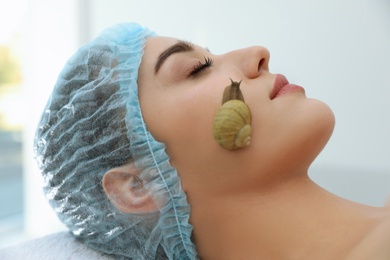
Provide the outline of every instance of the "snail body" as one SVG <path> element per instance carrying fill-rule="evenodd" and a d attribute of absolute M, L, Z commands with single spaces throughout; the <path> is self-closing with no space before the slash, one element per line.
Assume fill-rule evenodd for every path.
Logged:
<path fill-rule="evenodd" d="M 240 82 L 236 82 L 230 79 L 231 81 L 231 85 L 230 85 L 225 88 L 223 93 L 222 104 L 230 100 L 240 100 L 244 102 L 245 102 L 244 98 L 240 89 L 241 80 Z"/>
<path fill-rule="evenodd" d="M 239 90 L 240 82 L 235 82 L 231 80 L 232 84 L 226 87 L 223 96 L 222 105 L 217 112 L 214 118 L 213 129 L 213 134 L 215 139 L 220 146 L 226 149 L 231 150 L 249 146 L 251 139 L 251 112 L 248 106 L 245 102 L 240 89 Z"/>

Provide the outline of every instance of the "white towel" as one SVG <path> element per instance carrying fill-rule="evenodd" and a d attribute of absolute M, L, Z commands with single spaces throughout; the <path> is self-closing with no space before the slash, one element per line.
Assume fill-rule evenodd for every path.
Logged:
<path fill-rule="evenodd" d="M 0 249 L 0 260 L 60 260 L 64 259 L 69 260 L 104 260 L 113 259 L 113 258 L 93 250 L 78 241 L 68 232 L 60 232 L 31 240 L 12 246 Z"/>

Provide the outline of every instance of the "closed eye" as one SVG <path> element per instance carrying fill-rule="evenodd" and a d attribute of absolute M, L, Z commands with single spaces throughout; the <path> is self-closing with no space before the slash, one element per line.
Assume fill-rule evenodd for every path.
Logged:
<path fill-rule="evenodd" d="M 198 75 L 199 73 L 208 68 L 212 66 L 213 64 L 213 59 L 208 57 L 204 57 L 204 61 L 203 62 L 199 61 L 192 69 L 189 75 L 189 77 L 194 77 Z"/>

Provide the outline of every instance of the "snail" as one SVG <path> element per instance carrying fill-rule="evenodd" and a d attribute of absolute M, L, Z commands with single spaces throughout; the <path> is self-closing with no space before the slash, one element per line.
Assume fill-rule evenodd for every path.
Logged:
<path fill-rule="evenodd" d="M 231 150 L 249 146 L 251 139 L 251 112 L 248 106 L 245 102 L 240 87 L 241 82 L 236 82 L 231 79 L 231 85 L 227 86 L 224 91 L 222 101 L 222 105 L 217 112 L 214 118 L 213 127 L 213 134 L 215 139 L 220 146 L 226 149 Z"/>

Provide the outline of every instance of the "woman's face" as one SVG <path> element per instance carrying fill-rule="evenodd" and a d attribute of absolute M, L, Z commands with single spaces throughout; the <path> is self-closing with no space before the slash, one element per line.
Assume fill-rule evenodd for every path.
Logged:
<path fill-rule="evenodd" d="M 147 40 L 139 73 L 139 98 L 144 119 L 149 130 L 156 139 L 166 144 L 171 163 L 177 170 L 182 180 L 183 188 L 191 198 L 191 194 L 197 192 L 206 195 L 210 192 L 228 192 L 232 190 L 249 190 L 286 175 L 298 174 L 306 170 L 327 142 L 333 130 L 334 120 L 332 111 L 323 103 L 317 100 L 307 98 L 303 88 L 296 88 L 274 97 L 274 85 L 278 76 L 269 72 L 270 53 L 266 48 L 258 46 L 241 49 L 219 55 L 215 55 L 201 47 L 167 37 L 154 37 Z M 252 138 L 249 147 L 231 151 L 221 148 L 213 138 L 212 129 L 214 115 L 221 105 L 223 89 L 231 83 L 230 79 L 241 82 L 241 88 L 245 101 L 252 111 Z"/>

